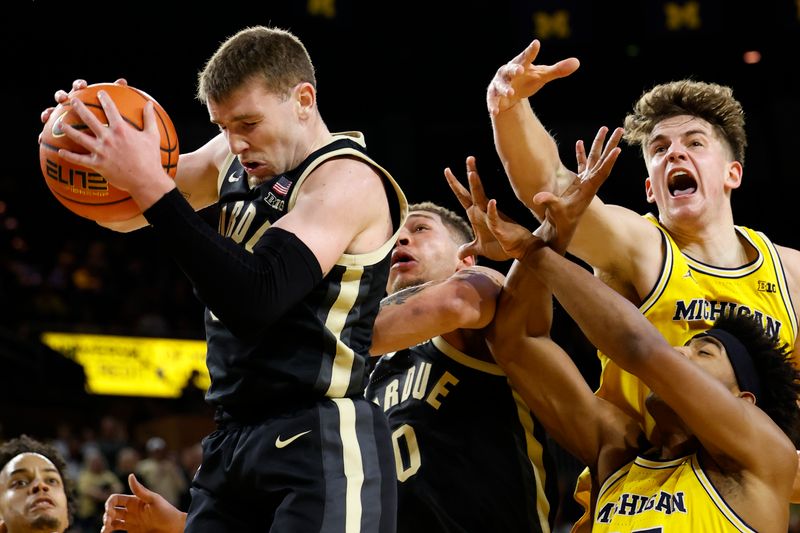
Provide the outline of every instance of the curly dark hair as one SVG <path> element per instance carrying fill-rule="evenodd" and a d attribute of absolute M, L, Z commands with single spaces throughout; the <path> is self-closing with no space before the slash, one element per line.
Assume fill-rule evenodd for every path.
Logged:
<path fill-rule="evenodd" d="M 781 344 L 777 337 L 768 335 L 758 319 L 748 314 L 736 317 L 720 317 L 714 324 L 714 328 L 723 330 L 733 335 L 744 345 L 751 357 L 757 374 L 762 384 L 760 397 L 756 398 L 756 403 L 791 439 L 796 447 L 800 447 L 800 407 L 797 402 L 800 395 L 800 373 L 791 360 L 791 348 L 786 344 Z"/>
<path fill-rule="evenodd" d="M 685 79 L 657 85 L 643 94 L 634 105 L 633 112 L 627 115 L 624 121 L 625 139 L 629 144 L 644 147 L 655 126 L 663 120 L 680 115 L 688 115 L 701 118 L 713 126 L 715 130 L 730 149 L 733 159 L 744 165 L 745 151 L 747 144 L 744 113 L 741 104 L 734 98 L 732 89 L 726 86 Z"/>
<path fill-rule="evenodd" d="M 19 437 L 12 439 L 0 445 L 0 471 L 13 459 L 19 455 L 25 453 L 33 453 L 41 455 L 45 457 L 51 461 L 58 471 L 62 479 L 64 490 L 67 500 L 69 524 L 72 524 L 75 515 L 76 495 L 74 482 L 67 474 L 67 467 L 66 462 L 60 453 L 54 446 L 43 443 L 24 434 Z"/>

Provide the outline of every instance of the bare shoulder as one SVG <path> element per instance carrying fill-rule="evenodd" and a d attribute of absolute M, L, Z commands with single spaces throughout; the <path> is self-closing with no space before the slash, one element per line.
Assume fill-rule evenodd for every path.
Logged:
<path fill-rule="evenodd" d="M 451 278 L 479 282 L 489 282 L 500 287 L 504 284 L 505 277 L 502 273 L 494 269 L 478 265 L 474 265 L 460 270 L 455 273 Z"/>
<path fill-rule="evenodd" d="M 777 250 L 785 269 L 787 270 L 787 274 L 792 275 L 800 280 L 800 253 L 797 249 L 776 245 Z"/>
<path fill-rule="evenodd" d="M 349 185 L 359 184 L 369 189 L 374 189 L 383 191 L 383 179 L 379 171 L 367 161 L 356 157 L 346 156 L 330 158 L 323 162 L 311 172 L 309 179 L 313 176 L 315 182 L 320 183 L 326 183 L 333 180 L 337 183 L 345 183 Z"/>
<path fill-rule="evenodd" d="M 633 301 L 639 300 L 648 294 L 658 279 L 663 261 L 664 253 L 661 233 L 654 223 L 643 216 L 630 209 L 621 206 L 603 203 L 599 198 L 595 198 L 581 221 L 569 251 L 592 267 L 596 273 L 605 279 L 607 283 Z"/>
<path fill-rule="evenodd" d="M 381 249 L 394 232 L 387 194 L 379 171 L 366 162 L 355 158 L 344 157 L 327 160 L 311 171 L 299 189 L 293 206 L 287 215 L 282 218 L 274 225 L 296 234 L 316 254 L 325 273 L 342 254 L 368 254 Z"/>
<path fill-rule="evenodd" d="M 800 251 L 788 247 L 775 245 L 784 268 L 789 289 L 793 302 L 800 302 Z"/>

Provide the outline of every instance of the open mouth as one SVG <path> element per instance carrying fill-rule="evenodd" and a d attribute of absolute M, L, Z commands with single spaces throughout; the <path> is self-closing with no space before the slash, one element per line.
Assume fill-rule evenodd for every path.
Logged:
<path fill-rule="evenodd" d="M 694 177 L 690 174 L 684 171 L 677 171 L 670 176 L 668 183 L 668 188 L 672 197 L 680 197 L 693 194 L 697 189 L 697 183 Z"/>
<path fill-rule="evenodd" d="M 396 250 L 392 253 L 391 262 L 391 266 L 402 265 L 410 263 L 417 260 L 410 254 L 404 251 L 400 250 Z"/>

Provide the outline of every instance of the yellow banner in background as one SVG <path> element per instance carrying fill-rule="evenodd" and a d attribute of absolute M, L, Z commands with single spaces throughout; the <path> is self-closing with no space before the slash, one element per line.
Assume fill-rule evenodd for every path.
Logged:
<path fill-rule="evenodd" d="M 206 341 L 114 336 L 47 332 L 42 335 L 42 341 L 50 347 L 82 365 L 87 379 L 87 392 L 95 394 L 178 398 L 185 387 L 194 386 L 204 391 L 208 388 L 210 381 L 206 365 Z"/>

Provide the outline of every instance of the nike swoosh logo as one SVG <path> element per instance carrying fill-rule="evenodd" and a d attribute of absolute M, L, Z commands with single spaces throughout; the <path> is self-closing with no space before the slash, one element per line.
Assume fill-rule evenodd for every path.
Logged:
<path fill-rule="evenodd" d="M 228 182 L 233 183 L 237 182 L 242 177 L 236 175 L 236 172 L 233 172 L 228 178 Z"/>
<path fill-rule="evenodd" d="M 311 432 L 311 429 L 306 431 L 302 432 L 291 437 L 285 440 L 281 440 L 280 434 L 277 438 L 275 442 L 275 446 L 280 449 L 285 447 L 306 434 Z"/>

